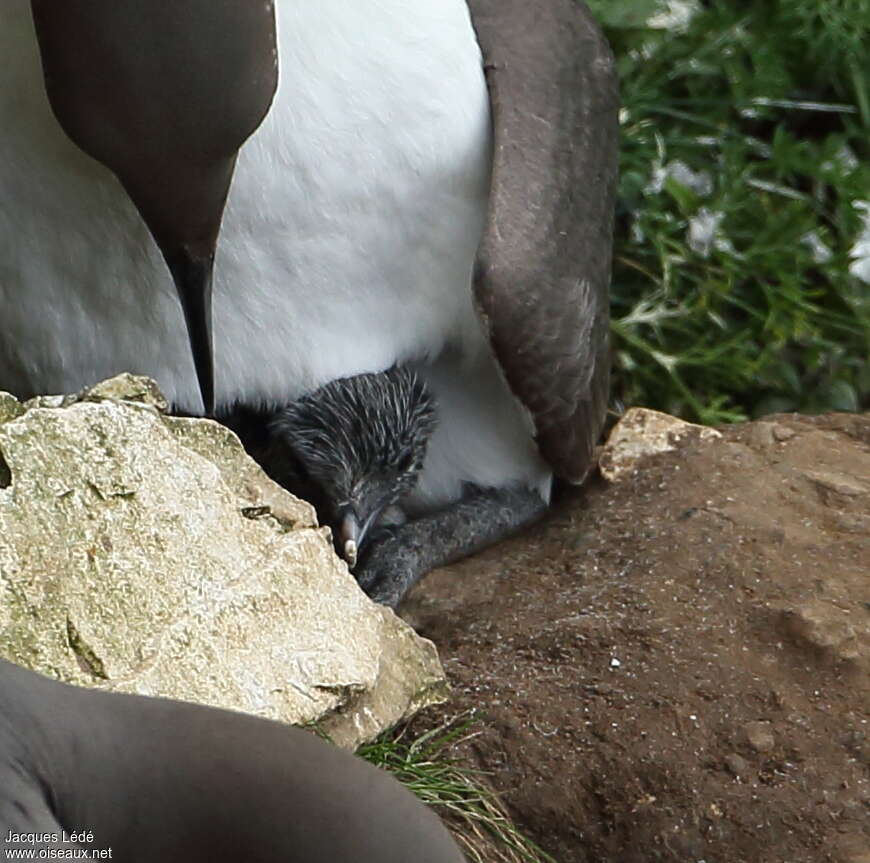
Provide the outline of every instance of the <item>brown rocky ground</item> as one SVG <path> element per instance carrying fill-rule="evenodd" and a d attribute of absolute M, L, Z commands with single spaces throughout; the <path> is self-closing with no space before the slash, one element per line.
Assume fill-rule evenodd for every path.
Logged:
<path fill-rule="evenodd" d="M 724 430 L 720 441 L 686 440 L 677 451 L 645 458 L 629 477 L 610 485 L 599 479 L 562 495 L 546 521 L 519 538 L 429 577 L 405 603 L 403 614 L 437 644 L 455 689 L 452 703 L 417 720 L 420 728 L 472 707 L 483 713 L 483 732 L 453 753 L 466 764 L 485 769 L 518 824 L 560 863 L 683 861 L 714 863 L 870 863 L 870 416 L 834 415 L 817 418 L 782 416 Z"/>

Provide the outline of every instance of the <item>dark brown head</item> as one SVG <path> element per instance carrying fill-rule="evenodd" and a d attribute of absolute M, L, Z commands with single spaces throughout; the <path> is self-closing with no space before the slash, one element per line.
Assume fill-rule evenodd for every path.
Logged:
<path fill-rule="evenodd" d="M 60 125 L 79 147 L 112 170 L 130 195 L 162 251 L 174 279 L 185 314 L 199 380 L 207 412 L 214 410 L 211 328 L 211 280 L 217 238 L 238 150 L 268 113 L 278 80 L 274 8 L 271 0 L 31 0 L 49 100 Z"/>

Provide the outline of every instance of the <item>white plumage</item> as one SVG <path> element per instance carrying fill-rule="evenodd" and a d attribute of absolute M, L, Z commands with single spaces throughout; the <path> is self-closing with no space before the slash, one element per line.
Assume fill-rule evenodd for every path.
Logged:
<path fill-rule="evenodd" d="M 424 510 L 458 498 L 463 482 L 500 486 L 519 481 L 548 495 L 550 475 L 533 442 L 531 421 L 503 383 L 472 305 L 471 272 L 485 221 L 491 156 L 489 105 L 480 54 L 464 0 L 277 1 L 280 81 L 272 111 L 241 151 L 226 211 L 217 255 L 214 312 L 217 405 L 278 406 L 334 378 L 415 361 L 439 400 L 439 421 L 414 503 Z M 3 0 L 0 11 L 0 205 L 0 386 L 22 394 L 69 391 L 126 369 L 153 375 L 178 409 L 196 412 L 201 404 L 182 313 L 169 272 L 139 215 L 113 176 L 70 143 L 52 116 L 45 93 L 28 0 Z"/>

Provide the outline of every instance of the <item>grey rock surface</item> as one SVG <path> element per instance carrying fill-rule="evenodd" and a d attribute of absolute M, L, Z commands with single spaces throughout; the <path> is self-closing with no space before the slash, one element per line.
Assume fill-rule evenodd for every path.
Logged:
<path fill-rule="evenodd" d="M 230 431 L 211 421 L 166 417 L 165 400 L 150 380 L 124 375 L 72 397 L 42 397 L 22 405 L 0 392 L 0 656 L 70 682 L 119 691 L 165 696 L 239 710 L 296 724 L 315 722 L 339 744 L 352 747 L 425 705 L 443 699 L 447 688 L 435 648 L 389 611 L 370 602 L 332 550 L 327 531 L 317 527 L 313 508 L 284 491 L 261 472 Z"/>

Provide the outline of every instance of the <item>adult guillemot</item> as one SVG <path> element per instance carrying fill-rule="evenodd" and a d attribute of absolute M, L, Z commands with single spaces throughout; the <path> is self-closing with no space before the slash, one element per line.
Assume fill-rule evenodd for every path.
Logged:
<path fill-rule="evenodd" d="M 438 421 L 410 505 L 431 519 L 462 500 L 468 488 L 488 490 L 464 501 L 481 521 L 509 505 L 520 522 L 547 500 L 552 471 L 576 481 L 586 473 L 604 412 L 607 386 L 607 289 L 615 154 L 615 91 L 609 50 L 584 8 L 573 0 L 418 0 L 361 0 L 312 4 L 279 0 L 275 6 L 280 81 L 268 116 L 242 147 L 248 113 L 224 140 L 240 149 L 221 230 L 214 286 L 215 399 L 219 411 L 239 405 L 279 407 L 336 378 L 383 370 L 398 362 L 414 366 L 438 402 Z M 20 395 L 71 390 L 126 368 L 155 376 L 179 410 L 196 412 L 201 401 L 182 316 L 161 256 L 136 210 L 107 169 L 85 156 L 62 132 L 48 105 L 28 0 L 7 0 L 0 7 L 0 119 L 0 385 Z M 177 6 L 136 0 L 90 0 L 87 7 L 115 6 L 134 19 L 146 8 L 154 26 L 146 31 L 179 63 L 196 60 L 215 72 L 204 51 L 179 55 L 158 24 L 175 28 Z M 212 83 L 197 96 L 216 103 L 199 109 L 207 119 L 222 107 L 220 91 Z M 64 15 L 63 36 L 75 45 L 81 21 Z M 191 15 L 187 37 L 195 42 L 204 35 Z M 62 6 L 36 2 L 37 20 Z M 202 379 L 209 377 L 201 346 L 195 345 Z M 140 84 L 132 77 L 120 79 L 129 94 Z M 227 88 L 243 63 L 229 66 Z M 154 177 L 171 191 L 172 176 Z M 119 88 L 109 68 L 105 85 Z M 217 4 L 232 11 L 242 0 Z"/>
<path fill-rule="evenodd" d="M 463 863 L 464 857 L 436 817 L 386 773 L 304 731 L 246 715 L 163 699 L 107 693 L 67 686 L 0 660 L 0 851 L 6 859 L 29 859 L 83 859 L 82 848 L 93 847 L 101 858 L 131 863 L 161 860 L 212 863 L 246 860 L 262 863 L 372 863 Z"/>

